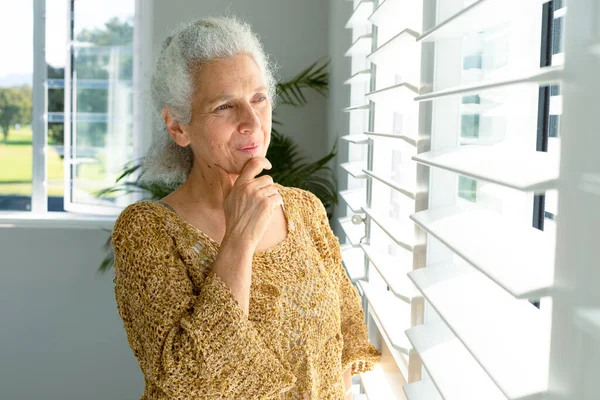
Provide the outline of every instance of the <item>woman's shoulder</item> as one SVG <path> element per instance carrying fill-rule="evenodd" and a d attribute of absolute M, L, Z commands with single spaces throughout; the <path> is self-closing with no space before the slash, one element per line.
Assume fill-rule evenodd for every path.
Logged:
<path fill-rule="evenodd" d="M 282 184 L 274 183 L 283 191 L 284 203 L 286 199 L 290 202 L 294 203 L 294 205 L 303 206 L 306 208 L 311 208 L 318 207 L 319 204 L 323 205 L 322 204 L 319 198 L 313 193 L 308 190 L 295 187 L 280 185 Z"/>
<path fill-rule="evenodd" d="M 327 218 L 325 207 L 319 198 L 313 193 L 311 191 L 294 187 L 287 187 L 279 185 L 283 190 L 282 196 L 284 201 L 286 212 L 298 215 L 306 226 L 311 226 L 320 221 L 323 217 Z"/>
<path fill-rule="evenodd" d="M 140 200 L 125 207 L 116 219 L 113 231 L 118 231 L 126 228 L 129 231 L 142 229 L 149 230 L 164 225 L 164 221 L 169 212 L 166 208 L 162 206 L 155 201 L 149 200 Z"/>

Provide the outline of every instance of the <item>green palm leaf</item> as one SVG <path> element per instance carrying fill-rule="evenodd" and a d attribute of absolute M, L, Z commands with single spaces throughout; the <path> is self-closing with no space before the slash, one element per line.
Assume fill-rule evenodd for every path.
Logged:
<path fill-rule="evenodd" d="M 287 104 L 297 107 L 306 105 L 307 101 L 303 93 L 303 89 L 311 89 L 316 91 L 325 97 L 328 90 L 328 75 L 327 68 L 329 63 L 327 61 L 320 66 L 317 65 L 323 60 L 319 60 L 298 74 L 290 80 L 286 82 L 281 82 L 277 84 L 277 95 L 281 100 L 281 104 Z"/>

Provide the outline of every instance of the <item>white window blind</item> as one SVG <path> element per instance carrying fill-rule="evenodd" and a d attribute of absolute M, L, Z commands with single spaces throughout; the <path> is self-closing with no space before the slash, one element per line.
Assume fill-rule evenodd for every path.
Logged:
<path fill-rule="evenodd" d="M 591 377 L 600 369 L 600 305 L 598 268 L 590 271 L 600 255 L 597 244 L 579 240 L 578 229 L 598 238 L 600 179 L 599 139 L 593 131 L 592 104 L 597 104 L 600 31 L 600 5 L 591 0 L 579 2 L 527 0 L 388 0 L 371 2 L 355 0 L 346 27 L 352 35 L 352 44 L 345 54 L 351 62 L 351 73 L 345 83 L 351 87 L 348 105 L 349 131 L 342 139 L 348 141 L 348 162 L 340 166 L 348 173 L 348 186 L 340 193 L 347 216 L 339 219 L 345 236 L 344 264 L 363 297 L 369 326 L 381 346 L 384 361 L 376 370 L 360 375 L 364 392 L 370 399 L 509 399 L 592 398 L 594 385 L 582 383 L 581 376 Z M 595 224 L 585 223 L 586 214 Z"/>
<path fill-rule="evenodd" d="M 384 361 L 376 370 L 361 375 L 362 386 L 368 398 L 379 399 L 404 398 L 403 385 L 420 379 L 422 363 L 404 331 L 423 322 L 423 297 L 407 275 L 417 265 L 425 250 L 424 236 L 417 231 L 410 217 L 426 199 L 425 192 L 417 184 L 417 164 L 410 158 L 418 154 L 418 148 L 428 141 L 419 137 L 419 110 L 423 107 L 413 99 L 419 95 L 421 52 L 417 39 L 422 31 L 422 6 L 416 2 L 396 1 L 376 2 L 356 1 L 346 27 L 352 35 L 350 48 L 345 53 L 351 64 L 351 74 L 344 83 L 351 87 L 347 109 L 350 130 L 342 139 L 348 142 L 348 162 L 340 166 L 348 175 L 346 189 L 339 193 L 347 210 L 347 216 L 339 219 L 346 241 L 342 255 L 348 273 L 364 297 L 370 329 L 376 332 L 380 340 Z"/>

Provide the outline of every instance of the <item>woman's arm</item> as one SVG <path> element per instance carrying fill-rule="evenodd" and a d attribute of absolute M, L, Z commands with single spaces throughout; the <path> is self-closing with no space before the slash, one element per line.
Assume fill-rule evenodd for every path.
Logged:
<path fill-rule="evenodd" d="M 337 285 L 340 299 L 341 331 L 344 343 L 341 356 L 342 362 L 342 371 L 350 367 L 352 375 L 358 374 L 372 370 L 381 359 L 381 352 L 369 342 L 368 333 L 360 295 L 350 280 L 342 264 L 341 251 L 339 241 L 331 229 L 325 208 L 320 200 L 314 194 L 307 192 L 310 201 L 307 206 L 313 215 L 311 219 L 315 225 L 314 230 L 314 239 L 321 255 L 327 264 L 331 274 Z"/>
<path fill-rule="evenodd" d="M 247 317 L 249 313 L 250 289 L 251 283 L 253 250 L 250 245 L 240 241 L 236 242 L 230 242 L 224 241 L 221 245 L 217 256 L 211 268 L 230 289 Z"/>
<path fill-rule="evenodd" d="M 214 271 L 210 271 L 200 287 L 195 287 L 188 276 L 186 267 L 175 248 L 174 241 L 165 230 L 162 217 L 151 204 L 142 202 L 133 204 L 124 210 L 115 224 L 112 241 L 115 257 L 115 292 L 119 314 L 123 320 L 128 339 L 147 382 L 158 388 L 170 398 L 185 400 L 217 397 L 241 399 L 272 399 L 294 386 L 296 378 L 267 346 L 250 321 L 229 287 Z"/>

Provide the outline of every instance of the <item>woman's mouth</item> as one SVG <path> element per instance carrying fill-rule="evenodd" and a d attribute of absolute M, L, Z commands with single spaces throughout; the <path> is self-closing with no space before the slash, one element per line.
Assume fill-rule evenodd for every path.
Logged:
<path fill-rule="evenodd" d="M 260 147 L 258 144 L 254 144 L 256 145 L 252 145 L 241 148 L 239 150 L 247 154 L 253 154 L 257 153 Z"/>

